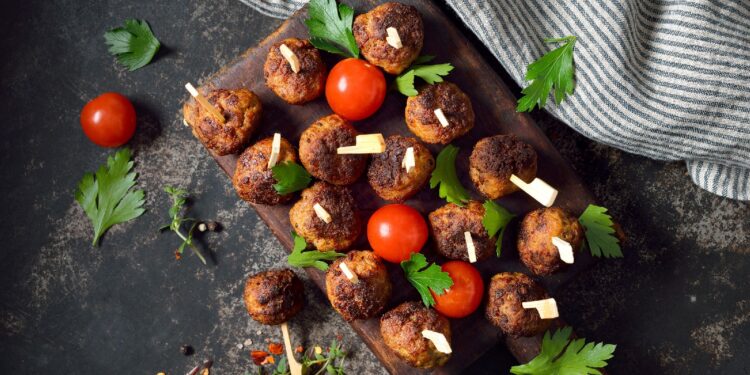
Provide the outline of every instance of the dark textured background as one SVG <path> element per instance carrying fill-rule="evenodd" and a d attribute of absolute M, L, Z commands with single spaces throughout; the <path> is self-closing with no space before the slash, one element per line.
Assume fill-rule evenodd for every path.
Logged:
<path fill-rule="evenodd" d="M 180 375 L 207 356 L 215 359 L 215 374 L 240 374 L 253 368 L 247 352 L 236 345 L 251 338 L 254 348 L 264 348 L 266 339 L 280 341 L 278 329 L 257 325 L 247 317 L 240 295 L 247 274 L 285 263 L 285 252 L 248 206 L 236 198 L 228 179 L 182 125 L 176 111 L 186 95 L 182 86 L 186 80 L 197 82 L 273 31 L 282 21 L 262 16 L 235 0 L 201 1 L 172 1 L 116 0 L 85 3 L 68 0 L 2 2 L 0 134 L 2 168 L 0 206 L 5 214 L 1 227 L 0 274 L 0 374 L 154 374 L 160 371 Z M 750 205 L 710 195 L 691 184 L 682 163 L 664 163 L 630 155 L 587 140 L 541 111 L 532 115 L 605 206 L 609 207 L 630 235 L 624 260 L 604 260 L 557 295 L 564 318 L 584 337 L 618 344 L 610 373 L 750 374 L 750 300 L 749 291 Z M 96 169 L 112 151 L 92 145 L 79 129 L 78 113 L 86 101 L 106 91 L 119 91 L 132 99 L 139 114 L 138 131 L 130 145 L 134 150 L 140 188 L 147 190 L 147 211 L 141 218 L 108 231 L 98 249 L 90 247 L 91 227 L 72 195 L 82 173 Z M 166 221 L 167 198 L 161 190 L 165 183 L 184 187 L 195 194 L 194 216 L 219 220 L 227 230 L 206 237 L 207 245 L 216 252 L 218 266 L 204 267 L 192 255 L 175 262 L 172 252 L 180 241 L 172 234 L 159 234 L 156 229 Z M 296 341 L 323 344 L 340 334 L 352 353 L 346 368 L 352 373 L 375 374 L 383 372 L 376 359 L 328 305 L 322 293 L 308 283 L 308 308 L 291 324 Z M 101 33 L 130 17 L 147 18 L 163 46 L 154 63 L 136 72 L 126 72 L 107 54 Z M 475 374 L 502 374 L 514 363 L 505 349 L 499 346 L 468 373 Z M 196 355 L 184 358 L 177 349 L 185 342 L 195 346 Z M 498 65 L 497 72 L 518 92 Z"/>

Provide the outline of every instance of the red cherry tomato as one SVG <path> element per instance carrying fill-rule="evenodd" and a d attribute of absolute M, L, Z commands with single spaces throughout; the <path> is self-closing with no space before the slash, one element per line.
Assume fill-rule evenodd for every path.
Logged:
<path fill-rule="evenodd" d="M 480 274 L 474 266 L 467 262 L 455 260 L 447 262 L 441 266 L 442 270 L 448 273 L 454 282 L 453 286 L 447 290 L 441 295 L 437 295 L 431 291 L 436 302 L 435 309 L 444 315 L 451 318 L 461 318 L 469 315 L 477 309 L 481 302 L 484 292 L 484 284 Z"/>
<path fill-rule="evenodd" d="M 396 263 L 409 259 L 411 253 L 420 252 L 427 240 L 427 225 L 421 214 L 412 207 L 401 204 L 390 204 L 380 208 L 370 217 L 367 228 L 367 234 L 368 240 L 374 252 L 381 257 L 389 262 Z"/>
<path fill-rule="evenodd" d="M 104 93 L 86 104 L 82 110 L 80 116 L 80 121 L 84 132 L 91 141 L 100 146 L 107 147 L 117 147 L 126 143 L 132 136 L 135 130 L 136 124 L 136 115 L 134 107 L 126 97 L 117 93 Z"/>
<path fill-rule="evenodd" d="M 346 119 L 353 121 L 361 120 L 370 116 L 378 110 L 384 101 L 386 90 L 386 82 L 383 74 L 377 67 L 362 60 L 354 58 L 348 58 L 337 63 L 329 73 L 326 84 L 326 97 L 330 106 L 335 113 Z"/>

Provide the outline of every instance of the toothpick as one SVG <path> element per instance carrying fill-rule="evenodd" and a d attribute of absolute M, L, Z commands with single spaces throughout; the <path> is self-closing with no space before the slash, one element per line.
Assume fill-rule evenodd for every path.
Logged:
<path fill-rule="evenodd" d="M 447 127 L 450 125 L 441 108 L 434 109 L 434 113 L 442 127 Z"/>
<path fill-rule="evenodd" d="M 313 208 L 315 212 L 319 219 L 325 222 L 326 224 L 331 223 L 332 219 L 331 215 L 318 203 L 313 204 Z"/>
<path fill-rule="evenodd" d="M 288 331 L 288 327 L 286 322 L 282 322 L 281 327 L 282 333 L 285 346 L 287 361 L 290 372 L 291 375 L 302 375 L 302 365 L 295 359 L 294 354 L 292 348 L 290 336 Z"/>
<path fill-rule="evenodd" d="M 536 309 L 539 314 L 541 319 L 551 319 L 559 317 L 559 315 L 556 302 L 554 298 L 547 298 L 549 299 L 538 300 L 526 302 L 522 302 L 523 309 Z"/>
<path fill-rule="evenodd" d="M 551 240 L 552 244 L 557 248 L 559 255 L 560 259 L 564 262 L 568 264 L 574 264 L 574 255 L 572 247 L 568 242 L 558 237 L 552 237 Z"/>
<path fill-rule="evenodd" d="M 279 48 L 281 55 L 286 59 L 294 73 L 298 73 L 300 70 L 300 63 L 298 58 L 290 48 L 284 44 L 281 44 Z"/>
<path fill-rule="evenodd" d="M 476 251 L 475 246 L 472 239 L 471 234 L 469 231 L 465 231 L 464 234 L 465 240 L 467 247 L 469 262 L 474 264 L 477 260 L 476 255 Z"/>
<path fill-rule="evenodd" d="M 386 147 L 384 137 L 379 133 L 375 134 L 357 135 L 355 139 L 355 146 L 350 146 L 340 147 L 336 150 L 338 154 L 375 154 L 384 152 Z"/>
<path fill-rule="evenodd" d="M 407 173 L 409 173 L 411 169 L 412 169 L 416 166 L 415 161 L 414 148 L 412 147 L 408 147 L 405 152 L 405 154 L 401 164 L 402 168 L 405 168 Z"/>
<path fill-rule="evenodd" d="M 277 164 L 280 152 L 281 141 L 281 137 L 280 133 L 274 133 L 272 144 L 271 153 L 269 157 L 268 164 L 268 169 L 273 168 Z"/>
<path fill-rule="evenodd" d="M 342 261 L 343 262 L 339 263 L 339 267 L 345 276 L 353 283 L 357 283 L 359 280 L 357 274 L 351 271 L 347 265 Z"/>
<path fill-rule="evenodd" d="M 528 184 L 513 174 L 512 174 L 509 180 L 533 198 L 546 207 L 551 207 L 553 204 L 558 194 L 558 191 L 542 180 L 536 177 L 532 182 Z"/>
<path fill-rule="evenodd" d="M 183 117 L 182 123 L 183 121 L 183 125 L 186 127 L 189 127 L 189 125 L 185 119 Z"/>
<path fill-rule="evenodd" d="M 207 111 L 220 122 L 224 124 L 225 119 L 219 110 L 218 110 L 199 92 L 195 88 L 192 84 L 188 82 L 184 85 L 187 90 L 203 108 Z"/>
<path fill-rule="evenodd" d="M 435 347 L 438 351 L 443 353 L 448 354 L 452 353 L 452 350 L 445 336 L 441 333 L 429 330 L 423 330 L 421 333 L 423 337 L 431 341 Z"/>
<path fill-rule="evenodd" d="M 402 42 L 398 33 L 397 29 L 393 27 L 387 27 L 386 31 L 388 35 L 386 38 L 387 43 L 394 48 L 399 49 L 403 47 Z"/>

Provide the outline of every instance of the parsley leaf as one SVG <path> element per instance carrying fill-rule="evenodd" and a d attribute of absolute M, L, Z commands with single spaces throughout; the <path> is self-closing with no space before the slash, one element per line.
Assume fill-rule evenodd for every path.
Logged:
<path fill-rule="evenodd" d="M 398 91 L 407 96 L 415 96 L 419 94 L 415 87 L 414 83 L 415 77 L 419 77 L 431 84 L 444 81 L 442 77 L 448 75 L 454 68 L 450 63 L 430 65 L 423 65 L 432 60 L 435 56 L 424 55 L 415 60 L 411 67 L 397 77 L 395 81 Z"/>
<path fill-rule="evenodd" d="M 204 265 L 207 264 L 205 257 L 201 253 L 201 251 L 193 244 L 194 232 L 199 223 L 196 219 L 183 217 L 181 213 L 186 204 L 188 195 L 187 191 L 167 185 L 164 190 L 172 200 L 172 205 L 168 212 L 171 219 L 170 223 L 161 228 L 162 231 L 168 229 L 174 232 L 182 239 L 182 243 L 175 252 L 175 256 L 178 260 L 182 255 L 186 246 L 189 246 L 193 252 L 201 261 Z M 186 235 L 182 233 L 183 224 L 188 224 L 189 228 Z"/>
<path fill-rule="evenodd" d="M 327 271 L 329 267 L 328 263 L 325 261 L 331 261 L 346 255 L 332 250 L 326 251 L 311 250 L 305 251 L 307 245 L 306 241 L 300 236 L 293 231 L 291 233 L 294 243 L 292 252 L 288 257 L 287 261 L 289 265 L 297 267 L 314 267 L 322 271 Z"/>
<path fill-rule="evenodd" d="M 498 257 L 501 256 L 503 236 L 508 223 L 516 216 L 507 210 L 507 209 L 491 200 L 487 200 L 483 205 L 485 209 L 485 213 L 482 220 L 482 223 L 490 238 L 498 234 L 498 237 L 496 241 L 496 253 Z"/>
<path fill-rule="evenodd" d="M 273 178 L 278 182 L 272 186 L 281 195 L 287 194 L 301 190 L 307 187 L 310 183 L 312 179 L 310 174 L 300 165 L 291 161 L 277 164 L 272 169 Z"/>
<path fill-rule="evenodd" d="M 436 188 L 439 184 L 439 196 L 446 199 L 446 201 L 463 207 L 470 198 L 469 194 L 458 179 L 455 166 L 455 161 L 459 148 L 452 145 L 447 145 L 438 155 L 435 168 L 432 173 L 430 180 L 430 188 Z"/>
<path fill-rule="evenodd" d="M 429 265 L 424 255 L 420 253 L 412 253 L 410 259 L 401 262 L 401 266 L 405 273 L 407 279 L 417 290 L 421 296 L 423 303 L 428 307 L 435 305 L 435 301 L 429 290 L 438 295 L 444 294 L 445 290 L 449 288 L 453 285 L 453 281 L 447 272 L 442 271 L 441 267 L 434 263 Z"/>
<path fill-rule="evenodd" d="M 614 235 L 615 231 L 613 222 L 611 216 L 606 214 L 607 208 L 590 204 L 578 219 L 585 230 L 586 239 L 592 255 L 598 257 L 604 256 L 606 258 L 614 257 L 619 258 L 623 257 L 618 238 Z"/>
<path fill-rule="evenodd" d="M 332 53 L 355 58 L 359 58 L 359 49 L 353 35 L 352 30 L 354 11 L 352 8 L 344 4 L 337 5 L 335 0 L 311 0 L 308 5 L 308 16 L 311 17 L 304 21 L 308 28 L 311 37 L 310 42 L 317 48 Z"/>
<path fill-rule="evenodd" d="M 600 343 L 586 343 L 584 339 L 570 339 L 572 327 L 565 327 L 552 333 L 547 331 L 543 339 L 540 354 L 529 362 L 525 364 L 512 367 L 510 371 L 514 374 L 555 374 L 566 375 L 593 374 L 597 375 L 602 374 L 597 369 L 608 366 L 607 360 L 611 359 L 616 348 L 616 345 Z"/>
<path fill-rule="evenodd" d="M 553 87 L 555 100 L 558 105 L 565 99 L 566 95 L 572 94 L 575 87 L 573 59 L 573 50 L 577 38 L 573 35 L 561 38 L 545 39 L 546 43 L 566 42 L 565 44 L 549 52 L 528 66 L 525 80 L 533 82 L 522 90 L 523 96 L 518 101 L 517 112 L 530 112 L 537 104 L 540 109 L 544 107 Z"/>
<path fill-rule="evenodd" d="M 138 69 L 148 64 L 152 59 L 160 47 L 160 43 L 153 34 L 148 24 L 145 20 L 129 19 L 125 20 L 124 27 L 120 27 L 109 30 L 104 35 L 105 41 L 109 48 L 109 53 L 117 57 L 118 62 L 126 67 L 131 71 Z"/>
<path fill-rule="evenodd" d="M 131 220 L 143 214 L 144 194 L 143 190 L 132 190 L 131 188 L 135 185 L 136 173 L 131 171 L 134 164 L 131 160 L 131 152 L 127 147 L 116 152 L 114 156 L 109 156 L 106 165 L 102 165 L 95 174 L 86 173 L 80 182 L 74 198 L 81 206 L 92 223 L 94 231 L 94 237 L 92 245 L 97 245 L 102 234 L 113 225 Z"/>

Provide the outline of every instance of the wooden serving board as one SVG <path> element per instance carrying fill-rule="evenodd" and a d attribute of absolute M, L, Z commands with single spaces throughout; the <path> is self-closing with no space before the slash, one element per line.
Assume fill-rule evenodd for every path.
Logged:
<path fill-rule="evenodd" d="M 450 62 L 456 67 L 447 78 L 465 91 L 471 99 L 476 116 L 476 124 L 473 130 L 453 143 L 461 149 L 457 162 L 459 177 L 475 199 L 483 200 L 468 177 L 468 157 L 474 144 L 482 137 L 512 133 L 533 146 L 538 154 L 538 176 L 557 188 L 560 192 L 555 204 L 578 216 L 594 199 L 543 133 L 526 114 L 515 112 L 516 99 L 502 81 L 469 41 L 439 8 L 427 0 L 402 0 L 402 2 L 416 6 L 422 14 L 425 28 L 425 42 L 422 53 L 437 56 L 435 63 Z M 301 132 L 319 118 L 332 113 L 324 98 L 302 106 L 293 106 L 285 103 L 266 87 L 263 74 L 263 65 L 269 48 L 273 43 L 289 37 L 309 38 L 304 20 L 308 17 L 304 9 L 297 12 L 257 46 L 248 50 L 235 61 L 211 76 L 201 89 L 218 88 L 248 88 L 261 97 L 264 112 L 260 129 L 254 137 L 254 141 L 279 132 L 297 146 Z M 504 339 L 519 362 L 526 362 L 538 352 L 541 338 L 503 338 L 499 330 L 490 325 L 483 316 L 484 303 L 479 310 L 467 318 L 451 320 L 453 356 L 444 367 L 431 371 L 436 374 L 459 374 L 489 349 Z M 502 257 L 489 259 L 476 264 L 486 282 L 496 273 L 506 271 L 530 272 L 519 262 L 515 247 L 518 222 L 526 213 L 541 206 L 521 191 L 497 201 L 518 215 L 506 232 Z M 386 136 L 394 134 L 413 136 L 406 127 L 404 116 L 406 97 L 395 91 L 390 91 L 380 111 L 370 118 L 354 124 L 361 133 L 381 132 Z M 350 324 L 392 374 L 420 374 L 429 372 L 411 368 L 386 347 L 379 332 L 379 318 L 357 321 Z M 292 247 L 288 212 L 292 204 L 277 206 L 252 205 L 273 233 L 289 251 Z M 364 177 L 350 187 L 365 219 L 375 210 L 386 203 L 375 194 Z M 394 294 L 389 309 L 406 300 L 418 300 L 418 295 L 405 279 L 399 265 L 388 264 Z M 575 264 L 564 272 L 540 280 L 554 296 L 560 286 L 591 264 L 593 260 L 588 254 L 579 254 Z M 416 208 L 424 215 L 445 204 L 435 191 L 426 188 L 406 203 Z M 380 1 L 370 0 L 344 0 L 359 14 L 372 9 Z M 230 177 L 234 172 L 237 156 L 212 156 Z M 325 274 L 315 269 L 307 269 L 308 274 L 325 293 Z M 364 231 L 355 249 L 369 249 Z M 329 68 L 337 61 L 337 57 L 323 53 Z M 436 257 L 429 242 L 424 252 L 433 261 Z M 442 146 L 428 145 L 435 157 Z M 561 315 L 565 315 L 566 307 L 560 306 Z"/>

